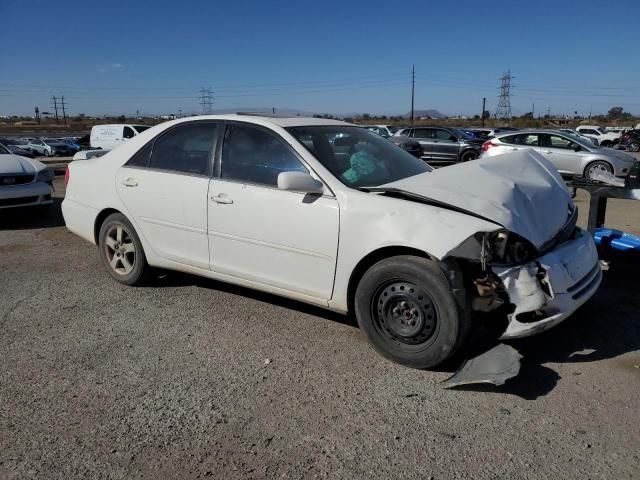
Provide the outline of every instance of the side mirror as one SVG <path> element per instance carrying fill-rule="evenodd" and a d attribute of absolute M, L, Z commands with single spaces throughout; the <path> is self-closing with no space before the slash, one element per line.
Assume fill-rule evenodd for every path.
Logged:
<path fill-rule="evenodd" d="M 297 171 L 287 171 L 279 173 L 277 181 L 278 188 L 282 190 L 301 192 L 311 194 L 320 194 L 324 193 L 324 188 L 323 183 L 313 178 L 309 173 Z"/>
<path fill-rule="evenodd" d="M 576 152 L 578 152 L 582 150 L 582 147 L 579 145 L 575 144 L 573 147 L 573 151 Z"/>

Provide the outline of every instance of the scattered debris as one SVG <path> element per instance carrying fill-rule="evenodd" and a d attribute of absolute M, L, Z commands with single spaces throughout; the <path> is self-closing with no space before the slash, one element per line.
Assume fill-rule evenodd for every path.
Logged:
<path fill-rule="evenodd" d="M 571 358 L 575 356 L 579 357 L 582 356 L 587 356 L 593 354 L 595 351 L 595 349 L 591 349 L 587 348 L 582 350 L 571 353 L 568 358 Z"/>
<path fill-rule="evenodd" d="M 416 393 L 407 393 L 409 394 L 405 394 L 404 397 L 407 398 L 417 397 L 419 395 Z"/>
<path fill-rule="evenodd" d="M 270 364 L 272 361 L 272 360 L 268 358 L 264 360 L 264 364 L 265 366 Z"/>
<path fill-rule="evenodd" d="M 522 357 L 517 350 L 505 344 L 501 343 L 489 350 L 471 359 L 467 360 L 455 374 L 443 382 L 444 389 L 462 385 L 481 383 L 491 383 L 495 385 L 503 385 L 505 381 L 518 375 L 520 368 L 520 361 Z"/>

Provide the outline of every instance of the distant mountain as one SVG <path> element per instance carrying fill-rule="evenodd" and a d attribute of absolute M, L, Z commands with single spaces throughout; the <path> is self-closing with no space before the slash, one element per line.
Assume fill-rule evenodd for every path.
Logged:
<path fill-rule="evenodd" d="M 444 118 L 447 116 L 434 109 L 427 109 L 425 110 L 414 110 L 414 117 L 417 118 L 424 117 L 428 117 L 440 119 L 440 118 Z M 409 112 L 402 116 L 409 119 L 410 116 L 410 112 Z"/>

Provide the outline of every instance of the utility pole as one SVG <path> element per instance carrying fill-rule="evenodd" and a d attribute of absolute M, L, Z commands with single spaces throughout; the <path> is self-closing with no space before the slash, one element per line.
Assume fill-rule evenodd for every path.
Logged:
<path fill-rule="evenodd" d="M 213 91 L 209 86 L 208 88 L 202 87 L 200 90 L 199 100 L 200 98 L 200 104 L 202 107 L 202 114 L 209 115 L 213 113 Z"/>
<path fill-rule="evenodd" d="M 65 106 L 64 95 L 61 98 L 61 104 L 62 108 L 64 125 L 67 125 L 67 119 Z"/>
<path fill-rule="evenodd" d="M 275 106 L 273 106 L 272 109 L 272 114 L 274 114 L 275 116 L 276 111 Z"/>
<path fill-rule="evenodd" d="M 53 103 L 55 114 L 56 120 L 56 124 L 59 124 L 58 108 L 57 103 L 57 98 L 54 96 L 52 96 Z"/>
<path fill-rule="evenodd" d="M 40 124 L 40 112 L 38 107 L 36 106 L 34 110 L 35 112 L 35 117 L 38 124 Z"/>
<path fill-rule="evenodd" d="M 550 119 L 551 117 L 551 108 L 549 104 L 547 112 L 547 118 Z"/>
<path fill-rule="evenodd" d="M 486 97 L 483 97 L 482 107 L 481 118 L 481 126 L 484 127 L 485 125 L 485 115 L 484 115 L 486 103 Z"/>
<path fill-rule="evenodd" d="M 178 110 L 178 118 L 182 118 L 182 110 L 180 107 Z"/>
<path fill-rule="evenodd" d="M 511 75 L 510 70 L 509 70 L 504 73 L 500 79 L 501 83 L 500 90 L 500 94 L 498 98 L 498 104 L 495 116 L 497 120 L 506 120 L 509 126 L 511 125 L 512 115 L 510 100 L 510 96 L 511 80 L 516 77 Z"/>
<path fill-rule="evenodd" d="M 415 125 L 414 124 L 414 107 L 415 85 L 415 65 L 412 65 L 412 78 L 411 99 L 411 109 L 410 118 L 411 126 Z"/>
<path fill-rule="evenodd" d="M 533 103 L 532 106 L 532 119 L 535 118 L 535 103 Z"/>

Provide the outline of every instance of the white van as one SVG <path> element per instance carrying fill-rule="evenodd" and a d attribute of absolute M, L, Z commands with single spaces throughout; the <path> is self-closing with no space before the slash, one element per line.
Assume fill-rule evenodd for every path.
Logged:
<path fill-rule="evenodd" d="M 90 138 L 90 144 L 91 148 L 96 149 L 112 150 L 129 139 L 150 128 L 150 126 L 141 125 L 119 124 L 110 124 L 108 125 L 97 125 L 92 127 Z"/>

